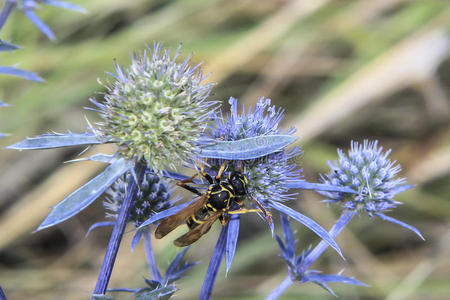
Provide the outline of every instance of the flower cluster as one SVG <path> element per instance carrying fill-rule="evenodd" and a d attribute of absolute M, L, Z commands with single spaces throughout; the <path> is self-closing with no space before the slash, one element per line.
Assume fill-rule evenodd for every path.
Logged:
<path fill-rule="evenodd" d="M 408 224 L 383 214 L 382 211 L 391 208 L 395 208 L 399 202 L 392 200 L 396 194 L 411 189 L 412 185 L 403 185 L 407 181 L 403 178 L 395 178 L 402 168 L 388 158 L 390 150 L 383 153 L 383 148 L 378 146 L 378 142 L 365 140 L 362 145 L 357 142 L 352 142 L 348 157 L 338 148 L 339 161 L 329 163 L 332 172 L 321 178 L 324 184 L 355 189 L 357 193 L 351 193 L 340 191 L 334 191 L 316 190 L 321 194 L 325 195 L 328 199 L 323 202 L 341 203 L 342 214 L 328 233 L 335 239 L 354 216 L 361 212 L 365 212 L 370 216 L 375 215 L 386 221 L 399 225 L 412 231 L 423 239 L 419 230 Z M 300 256 L 295 256 L 295 239 L 288 220 L 282 215 L 282 222 L 285 241 L 283 242 L 279 236 L 276 237 L 284 259 L 288 267 L 288 276 L 265 300 L 275 300 L 295 281 L 316 283 L 324 288 L 334 295 L 333 291 L 328 287 L 327 283 L 334 282 L 356 285 L 366 285 L 361 282 L 352 278 L 344 277 L 339 274 L 333 275 L 323 275 L 318 271 L 310 268 L 329 246 L 323 240 L 312 249 L 305 250 Z"/>
<path fill-rule="evenodd" d="M 118 143 L 119 149 L 114 155 L 96 154 L 86 159 L 109 164 L 102 172 L 72 193 L 54 207 L 38 229 L 49 228 L 66 220 L 79 213 L 104 193 L 113 184 L 123 176 L 122 183 L 118 183 L 110 192 L 110 200 L 108 206 L 113 214 L 117 215 L 95 289 L 94 294 L 105 294 L 113 268 L 117 252 L 127 224 L 131 219 L 137 225 L 161 209 L 167 217 L 174 207 L 166 209 L 170 204 L 169 197 L 170 187 L 160 183 L 149 172 L 159 175 L 165 174 L 165 168 L 171 168 L 192 157 L 194 151 L 204 142 L 203 131 L 216 102 L 207 100 L 212 84 L 201 84 L 204 78 L 199 65 L 191 67 L 187 58 L 181 65 L 176 62 L 179 51 L 172 57 L 161 45 L 156 43 L 153 48 L 133 57 L 130 68 L 121 68 L 116 63 L 117 74 L 114 82 L 107 84 L 104 104 L 92 100 L 105 121 L 94 127 L 88 121 L 89 131 L 85 133 L 45 134 L 24 140 L 8 147 L 9 149 L 32 150 L 65 147 L 81 145 L 86 146 L 109 143 Z M 143 235 L 147 251 L 152 278 L 157 278 L 157 270 L 148 230 L 143 230 L 136 233 L 132 249 Z M 110 221 L 94 224 L 91 228 L 112 225 Z"/>
<path fill-rule="evenodd" d="M 370 215 L 376 212 L 381 212 L 391 208 L 395 208 L 398 203 L 393 199 L 396 193 L 396 188 L 407 181 L 403 178 L 395 178 L 397 174 L 401 171 L 401 167 L 395 161 L 391 161 L 388 157 L 391 151 L 383 152 L 383 148 L 378 146 L 378 141 L 370 142 L 366 140 L 362 144 L 355 142 L 351 142 L 351 148 L 347 156 L 342 150 L 338 149 L 339 160 L 334 162 L 329 162 L 331 172 L 326 175 L 321 177 L 323 183 L 339 186 L 347 186 L 356 190 L 358 194 L 352 194 L 337 192 L 320 192 L 329 199 L 325 201 L 340 203 L 345 208 L 351 210 L 364 210 Z"/>
<path fill-rule="evenodd" d="M 167 299 L 177 290 L 173 282 L 194 264 L 181 264 L 182 259 L 188 248 L 179 253 L 162 276 L 158 268 L 153 250 L 151 225 L 165 219 L 172 229 L 183 223 L 187 217 L 199 218 L 200 224 L 210 225 L 219 218 L 223 226 L 210 262 L 200 294 L 200 299 L 209 299 L 223 258 L 226 257 L 226 271 L 230 269 L 236 251 L 241 215 L 250 212 L 257 212 L 267 220 L 273 233 L 275 229 L 271 216 L 273 211 L 281 215 L 284 240 L 276 236 L 283 257 L 288 267 L 288 276 L 266 299 L 276 299 L 294 282 L 313 282 L 333 293 L 327 284 L 331 282 L 365 285 L 357 280 L 339 275 L 324 275 L 310 267 L 329 246 L 342 255 L 341 251 L 334 239 L 358 212 L 365 212 L 370 216 L 374 215 L 412 230 L 421 236 L 416 228 L 381 213 L 396 206 L 395 195 L 410 188 L 403 178 L 395 178 L 401 167 L 387 158 L 391 151 L 384 152 L 377 142 L 352 143 L 348 156 L 338 149 L 339 160 L 329 164 L 332 172 L 322 177 L 322 183 L 309 183 L 302 178 L 302 170 L 291 160 L 302 153 L 298 147 L 285 149 L 294 139 L 295 128 L 284 131 L 278 129 L 285 111 L 272 105 L 270 99 L 260 98 L 255 107 L 238 113 L 237 99 L 230 98 L 231 112 L 225 115 L 216 111 L 216 102 L 208 99 L 212 85 L 202 83 L 204 78 L 199 66 L 191 67 L 187 58 L 183 63 L 176 62 L 180 48 L 173 57 L 159 44 L 133 56 L 129 67 L 121 67 L 117 63 L 113 81 L 105 83 L 106 91 L 103 102 L 91 99 L 103 119 L 96 128 L 90 124 L 87 133 L 45 134 L 11 145 L 9 149 L 43 149 L 81 145 L 86 146 L 115 142 L 119 148 L 114 155 L 96 154 L 86 159 L 109 164 L 103 171 L 54 207 L 38 230 L 50 227 L 65 221 L 87 207 L 106 191 L 107 197 L 103 205 L 114 222 L 101 222 L 93 225 L 91 229 L 101 226 L 114 225 L 94 292 L 93 299 L 112 299 L 105 295 L 116 257 L 127 223 L 133 222 L 137 230 L 132 242 L 132 250 L 143 237 L 151 279 L 145 279 L 147 286 L 140 289 L 124 289 L 108 290 L 133 292 L 137 299 Z M 339 203 L 344 210 L 334 226 L 328 231 L 307 216 L 285 205 L 288 200 L 294 200 L 296 194 L 290 191 L 296 188 L 315 190 L 328 197 L 325 201 Z M 163 177 L 181 180 L 185 183 L 202 184 L 197 180 L 168 170 L 184 162 L 197 162 L 206 158 L 206 173 L 215 176 L 222 166 L 226 166 L 223 177 L 215 181 L 206 176 L 211 187 L 206 195 L 193 187 L 187 188 L 201 197 L 176 205 L 177 198 L 172 196 L 174 184 Z M 296 240 L 287 217 L 306 226 L 322 239 L 317 246 L 299 255 L 295 253 Z M 232 185 L 232 177 L 224 178 L 233 171 L 241 172 L 244 194 Z M 225 208 L 213 206 L 214 199 L 209 197 L 218 184 L 220 189 L 216 196 L 225 198 Z M 210 227 L 191 227 L 189 233 L 198 237 L 206 233 Z M 247 200 L 244 206 L 253 205 L 253 209 L 241 207 L 235 196 L 245 194 Z M 189 207 L 184 212 L 171 219 L 166 219 Z"/>
<path fill-rule="evenodd" d="M 248 179 L 249 198 L 255 200 L 257 208 L 273 209 L 282 214 L 288 215 L 313 231 L 334 248 L 337 252 L 341 254 L 339 247 L 330 235 L 321 226 L 311 219 L 281 203 L 287 200 L 294 199 L 296 194 L 288 192 L 292 187 L 287 184 L 302 181 L 301 169 L 298 169 L 295 163 L 291 163 L 290 159 L 301 154 L 299 147 L 295 147 L 289 150 L 284 149 L 253 159 L 234 161 L 228 165 L 228 172 L 235 171 L 241 169 L 243 173 Z M 237 100 L 231 97 L 229 103 L 231 107 L 231 112 L 225 116 L 220 112 L 213 115 L 213 121 L 205 132 L 208 137 L 215 140 L 236 141 L 257 137 L 274 135 L 278 136 L 295 134 L 295 129 L 291 128 L 283 133 L 278 127 L 284 115 L 284 110 L 270 105 L 271 99 L 259 98 L 256 106 L 252 111 L 251 107 L 246 113 L 244 107 L 239 115 L 238 111 Z M 227 272 L 230 268 L 235 252 L 240 223 L 239 216 L 233 216 L 229 224 L 223 228 L 217 242 L 216 247 L 210 262 L 200 296 L 201 299 L 209 299 L 220 264 L 225 252 L 227 261 Z M 224 161 L 220 159 L 208 159 L 209 171 L 217 172 Z M 265 217 L 273 231 L 274 227 L 266 210 Z"/>
<path fill-rule="evenodd" d="M 182 63 L 176 63 L 180 48 L 179 47 L 174 57 L 170 57 L 169 51 L 162 48 L 160 44 L 155 44 L 153 48 L 149 48 L 141 55 L 136 53 L 132 58 L 131 65 L 127 68 L 120 67 L 116 62 L 116 74 L 113 82 L 105 84 L 107 91 L 104 97 L 105 103 L 98 103 L 95 99 L 90 99 L 98 108 L 105 123 L 100 123 L 104 134 L 118 143 L 120 147 L 120 154 L 127 159 L 140 160 L 144 159 L 157 171 L 167 167 L 176 168 L 175 162 L 189 160 L 207 123 L 209 114 L 213 109 L 214 101 L 206 101 L 213 84 L 201 84 L 204 79 L 199 65 L 193 67 L 189 67 L 189 58 Z"/>

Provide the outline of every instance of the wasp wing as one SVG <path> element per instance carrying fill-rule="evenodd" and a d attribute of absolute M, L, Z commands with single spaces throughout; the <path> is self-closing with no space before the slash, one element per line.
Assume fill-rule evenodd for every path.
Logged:
<path fill-rule="evenodd" d="M 205 205 L 209 197 L 209 193 L 205 193 L 205 194 L 201 196 L 194 202 L 185 208 L 175 214 L 164 219 L 159 225 L 156 229 L 155 234 L 155 238 L 159 239 L 165 236 L 172 231 L 177 227 L 184 223 L 189 217 L 193 215 Z"/>
<path fill-rule="evenodd" d="M 178 247 L 184 247 L 189 245 L 195 242 L 199 239 L 205 234 L 209 231 L 213 223 L 222 215 L 222 211 L 217 211 L 208 218 L 202 223 L 178 238 L 174 241 L 174 245 Z"/>

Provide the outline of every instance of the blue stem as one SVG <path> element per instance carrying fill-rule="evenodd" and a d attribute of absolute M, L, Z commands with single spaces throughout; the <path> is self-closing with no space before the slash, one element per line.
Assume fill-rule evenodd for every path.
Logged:
<path fill-rule="evenodd" d="M 0 300 L 7 300 L 6 296 L 3 291 L 1 285 L 0 287 Z"/>
<path fill-rule="evenodd" d="M 157 266 L 156 262 L 152 245 L 151 237 L 151 233 L 149 229 L 146 229 L 143 231 L 143 235 L 145 250 L 147 261 L 151 277 L 151 279 L 156 281 L 161 282 L 162 278 Z"/>
<path fill-rule="evenodd" d="M 265 299 L 266 300 L 273 300 L 277 299 L 284 293 L 286 289 L 290 287 L 293 283 L 289 275 L 288 275 Z"/>
<path fill-rule="evenodd" d="M 302 271 L 306 271 L 320 256 L 328 247 L 328 243 L 321 241 L 306 257 L 302 263 Z M 329 232 L 330 235 L 333 239 L 339 235 L 342 230 L 348 223 L 357 212 L 353 211 L 345 210 L 332 228 Z"/>
<path fill-rule="evenodd" d="M 205 279 L 200 293 L 199 300 L 209 300 L 214 286 L 215 280 L 219 270 L 224 254 L 226 246 L 227 235 L 228 225 L 221 228 L 222 229 L 217 242 L 216 247 L 211 258 L 205 277 Z"/>
<path fill-rule="evenodd" d="M 130 179 L 127 185 L 127 193 L 124 199 L 114 226 L 113 232 L 109 241 L 105 256 L 94 291 L 93 295 L 104 295 L 107 289 L 118 251 L 125 229 L 126 225 L 138 191 L 140 183 L 142 182 L 145 166 L 140 163 L 134 169 L 138 183 L 135 181 L 134 176 L 129 176 Z M 93 297 L 92 300 L 96 300 Z"/>
<path fill-rule="evenodd" d="M 9 16 L 12 11 L 16 5 L 15 1 L 13 1 L 7 0 L 0 14 L 0 29 L 2 28 Z"/>

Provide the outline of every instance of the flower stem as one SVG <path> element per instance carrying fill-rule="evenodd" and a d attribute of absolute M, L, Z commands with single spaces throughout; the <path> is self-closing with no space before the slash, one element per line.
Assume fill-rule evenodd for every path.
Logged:
<path fill-rule="evenodd" d="M 1 285 L 0 287 L 0 300 L 7 300 L 6 296 L 3 291 Z"/>
<path fill-rule="evenodd" d="M 219 270 L 224 254 L 226 246 L 227 238 L 228 225 L 221 228 L 222 229 L 217 242 L 216 247 L 211 258 L 205 277 L 204 283 L 203 283 L 200 295 L 198 300 L 209 300 L 214 286 L 215 280 Z"/>
<path fill-rule="evenodd" d="M 274 300 L 281 296 L 285 291 L 285 290 L 291 286 L 293 282 L 290 277 L 289 274 L 265 299 L 266 300 Z"/>
<path fill-rule="evenodd" d="M 15 1 L 11 1 L 7 0 L 0 14 L 0 29 L 2 28 L 9 16 L 12 11 L 16 5 Z"/>
<path fill-rule="evenodd" d="M 302 271 L 306 271 L 320 256 L 328 247 L 328 243 L 321 241 L 306 257 L 302 263 L 301 267 Z M 329 232 L 330 236 L 333 238 L 337 237 L 342 230 L 348 223 L 353 217 L 357 213 L 354 211 L 344 210 L 340 217 L 332 228 Z"/>
<path fill-rule="evenodd" d="M 136 178 L 138 182 L 136 182 L 134 176 L 131 175 L 127 186 L 127 193 L 123 201 L 120 211 L 116 220 L 112 234 L 108 244 L 105 256 L 94 291 L 93 295 L 101 295 L 105 294 L 112 272 L 119 247 L 127 224 L 128 216 L 129 216 L 141 182 L 143 178 L 145 167 L 142 163 L 138 163 L 135 168 Z"/>
<path fill-rule="evenodd" d="M 151 277 L 151 279 L 156 281 L 161 282 L 162 278 L 157 266 L 156 262 L 152 245 L 151 237 L 151 233 L 149 229 L 146 229 L 143 231 L 143 235 L 145 250 L 147 261 Z"/>

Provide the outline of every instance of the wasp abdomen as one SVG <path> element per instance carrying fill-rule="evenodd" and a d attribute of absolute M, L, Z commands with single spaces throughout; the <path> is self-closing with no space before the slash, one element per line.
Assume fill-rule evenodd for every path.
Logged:
<path fill-rule="evenodd" d="M 195 215 L 190 216 L 186 221 L 188 228 L 192 229 L 201 224 L 211 215 L 210 212 L 210 210 L 205 206 L 194 214 Z"/>

